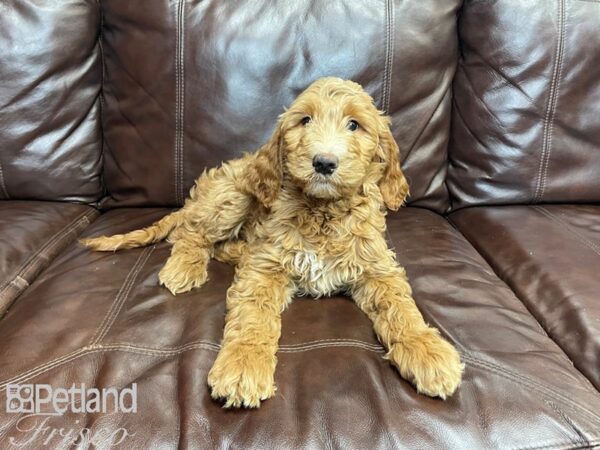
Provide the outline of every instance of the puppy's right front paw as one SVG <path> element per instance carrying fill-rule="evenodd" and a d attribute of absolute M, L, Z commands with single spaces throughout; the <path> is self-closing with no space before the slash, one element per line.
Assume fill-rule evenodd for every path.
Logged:
<path fill-rule="evenodd" d="M 169 258 L 159 273 L 159 280 L 160 284 L 165 286 L 173 295 L 190 291 L 190 290 L 201 286 L 208 280 L 207 264 L 203 262 L 196 262 L 192 264 L 184 264 L 173 258 Z"/>
<path fill-rule="evenodd" d="M 219 353 L 215 362 L 208 375 L 208 383 L 211 388 L 211 396 L 217 400 L 224 400 L 224 408 L 237 407 L 258 408 L 261 402 L 273 396 L 276 390 L 274 382 L 274 375 L 276 360 L 274 353 L 260 346 L 230 344 L 224 346 Z"/>

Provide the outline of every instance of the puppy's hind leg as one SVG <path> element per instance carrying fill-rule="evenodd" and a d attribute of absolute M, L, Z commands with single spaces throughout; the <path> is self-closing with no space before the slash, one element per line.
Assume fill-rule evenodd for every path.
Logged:
<path fill-rule="evenodd" d="M 159 274 L 160 282 L 174 294 L 185 292 L 202 285 L 208 280 L 207 265 L 214 252 L 215 243 L 235 238 L 248 215 L 253 203 L 252 197 L 236 188 L 236 179 L 243 166 L 243 160 L 234 160 L 217 169 L 211 169 L 200 177 L 192 189 L 184 207 L 179 225 L 170 235 L 168 240 L 173 243 L 171 255 Z"/>

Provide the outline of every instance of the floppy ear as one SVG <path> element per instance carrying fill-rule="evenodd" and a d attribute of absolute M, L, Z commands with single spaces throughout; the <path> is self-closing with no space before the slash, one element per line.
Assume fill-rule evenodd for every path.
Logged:
<path fill-rule="evenodd" d="M 268 142 L 259 149 L 253 156 L 243 175 L 243 181 L 245 189 L 259 200 L 265 207 L 270 207 L 276 198 L 281 186 L 283 174 L 281 147 L 281 124 L 278 124 L 276 129 Z"/>
<path fill-rule="evenodd" d="M 409 187 L 406 179 L 400 167 L 399 150 L 398 146 L 389 128 L 389 119 L 383 121 L 379 137 L 379 149 L 380 156 L 386 164 L 382 177 L 379 183 L 379 187 L 385 204 L 388 209 L 396 211 L 404 202 L 409 193 Z"/>

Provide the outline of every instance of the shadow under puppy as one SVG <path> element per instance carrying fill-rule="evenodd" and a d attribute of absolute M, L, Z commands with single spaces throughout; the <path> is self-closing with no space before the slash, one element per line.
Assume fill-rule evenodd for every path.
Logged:
<path fill-rule="evenodd" d="M 384 238 L 386 208 L 398 210 L 408 194 L 408 186 L 400 168 L 398 148 L 389 129 L 390 120 L 376 109 L 370 96 L 356 83 L 335 78 L 322 78 L 306 89 L 280 117 L 272 139 L 257 151 L 207 171 L 197 180 L 183 208 L 165 217 L 147 228 L 122 235 L 84 239 L 81 243 L 95 250 L 110 251 L 141 246 L 166 239 L 173 244 L 171 255 L 159 274 L 160 283 L 176 294 L 201 286 L 207 279 L 207 264 L 211 257 L 237 265 L 233 283 L 227 293 L 227 313 L 222 347 L 208 376 L 213 398 L 225 399 L 225 407 L 255 407 L 275 394 L 274 375 L 281 324 L 280 315 L 295 295 L 323 296 L 338 292 L 348 293 L 373 322 L 375 332 L 388 351 L 386 356 L 404 377 L 415 385 L 418 392 L 444 399 L 455 391 L 460 383 L 463 367 L 456 349 L 440 336 L 438 330 L 427 325 L 415 304 L 404 269 L 398 265 Z"/>

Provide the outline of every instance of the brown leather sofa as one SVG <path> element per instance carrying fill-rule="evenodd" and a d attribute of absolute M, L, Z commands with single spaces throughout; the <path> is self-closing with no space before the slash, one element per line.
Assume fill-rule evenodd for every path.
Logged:
<path fill-rule="evenodd" d="M 342 0 L 311 2 L 252 0 L 3 0 L 0 6 L 0 401 L 0 447 L 5 448 L 228 448 L 343 448 L 579 449 L 600 446 L 600 2 L 593 0 Z M 463 385 L 447 402 L 419 395 L 386 361 L 368 320 L 348 298 L 297 299 L 285 313 L 276 380 L 279 393 L 256 410 L 225 410 L 210 397 L 205 380 L 222 336 L 225 292 L 232 279 L 232 268 L 212 262 L 207 286 L 175 298 L 157 284 L 157 274 L 169 251 L 168 243 L 117 253 L 92 253 L 77 245 L 76 237 L 120 232 L 148 225 L 182 203 L 190 186 L 203 169 L 258 146 L 268 138 L 278 114 L 310 81 L 327 74 L 360 81 L 391 117 L 412 193 L 408 207 L 389 215 L 389 238 L 411 279 L 417 303 L 428 321 L 457 346 L 466 365 Z M 9 386 L 33 384 L 125 388 L 137 385 L 137 413 L 77 413 L 38 417 L 5 409 Z"/>

